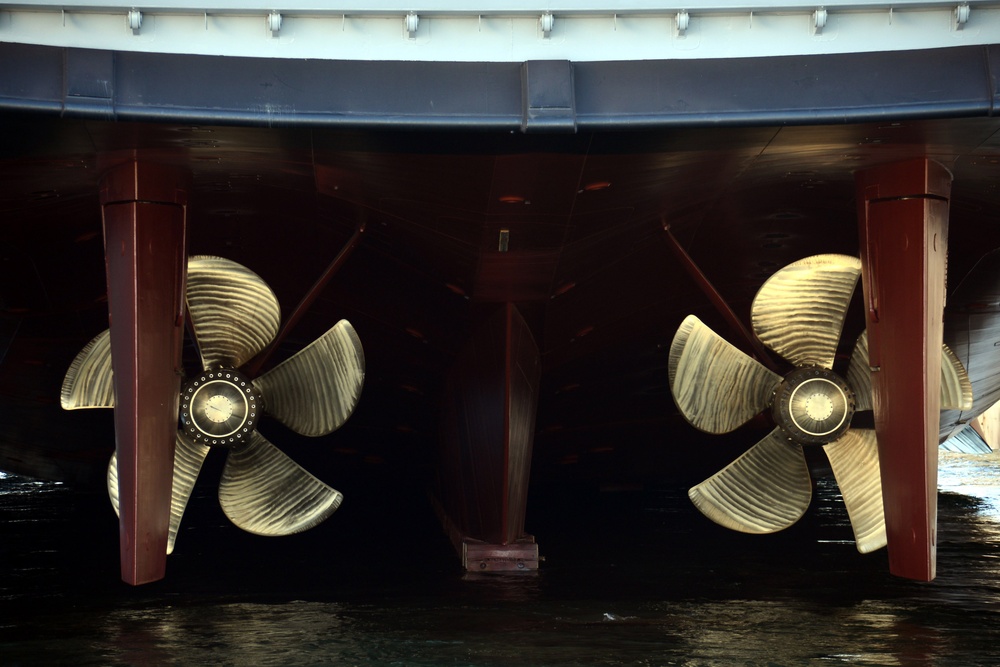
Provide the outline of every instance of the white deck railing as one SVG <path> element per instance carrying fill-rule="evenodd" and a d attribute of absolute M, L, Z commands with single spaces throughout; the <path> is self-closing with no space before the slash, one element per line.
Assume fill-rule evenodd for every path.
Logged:
<path fill-rule="evenodd" d="M 354 60 L 467 61 L 510 62 L 544 59 L 586 61 L 748 57 L 903 50 L 1000 43 L 1000 3 L 927 0 L 838 0 L 810 3 L 794 0 L 711 0 L 672 5 L 644 0 L 558 0 L 475 3 L 470 1 L 383 0 L 376 4 L 337 4 L 315 0 L 184 0 L 144 2 L 117 0 L 25 0 L 0 6 L 0 41 L 44 45 L 131 51 L 241 56 Z"/>

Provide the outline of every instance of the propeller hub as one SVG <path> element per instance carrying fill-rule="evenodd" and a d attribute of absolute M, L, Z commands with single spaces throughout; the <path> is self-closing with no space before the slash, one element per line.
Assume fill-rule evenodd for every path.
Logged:
<path fill-rule="evenodd" d="M 193 441 L 211 446 L 231 447 L 244 442 L 256 427 L 261 406 L 260 395 L 250 380 L 233 369 L 220 369 L 205 372 L 186 383 L 182 390 L 180 415 L 181 427 Z"/>
<path fill-rule="evenodd" d="M 856 406 L 854 394 L 844 379 L 831 370 L 810 367 L 797 369 L 786 376 L 776 391 L 772 405 L 772 415 L 777 423 L 791 439 L 801 444 L 825 444 L 835 441 L 848 429 Z"/>

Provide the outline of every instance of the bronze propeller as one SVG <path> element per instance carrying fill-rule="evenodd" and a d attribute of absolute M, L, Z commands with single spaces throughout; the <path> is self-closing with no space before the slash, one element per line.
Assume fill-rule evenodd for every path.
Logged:
<path fill-rule="evenodd" d="M 180 522 L 203 462 L 212 447 L 228 450 L 219 488 L 220 503 L 228 518 L 241 529 L 260 535 L 285 535 L 303 531 L 325 520 L 339 507 L 343 495 L 315 477 L 274 446 L 257 430 L 262 414 L 269 414 L 302 436 L 324 436 L 343 425 L 357 406 L 364 379 L 364 353 L 356 331 L 344 319 L 294 356 L 254 379 L 238 370 L 268 346 L 278 333 L 281 309 L 272 290 L 259 276 L 240 264 L 223 258 L 200 256 L 189 260 L 186 290 L 187 306 L 203 370 L 182 383 L 176 444 L 167 553 L 172 553 Z M 63 383 L 61 401 L 63 409 L 114 408 L 109 329 L 89 342 L 71 364 Z M 108 469 L 108 492 L 115 510 L 119 511 L 117 459 L 113 454 Z"/>
<path fill-rule="evenodd" d="M 846 314 L 862 269 L 858 258 L 828 254 L 804 258 L 781 269 L 765 282 L 753 300 L 751 321 L 754 334 L 768 348 L 792 364 L 793 370 L 781 376 L 731 345 L 693 315 L 686 317 L 674 337 L 669 356 L 669 380 L 675 403 L 686 420 L 698 429 L 718 435 L 732 431 L 768 409 L 776 427 L 729 466 L 689 490 L 689 497 L 701 512 L 720 525 L 746 533 L 771 533 L 789 527 L 801 518 L 811 502 L 812 486 L 803 446 L 822 446 L 830 462 L 848 512 L 859 552 L 868 553 L 886 545 L 879 465 L 875 430 L 850 426 L 855 411 L 871 409 L 872 392 L 866 334 L 861 335 L 855 345 L 845 377 L 834 371 L 834 361 Z M 972 388 L 962 364 L 946 346 L 942 366 L 942 409 L 970 409 L 972 402 Z"/>

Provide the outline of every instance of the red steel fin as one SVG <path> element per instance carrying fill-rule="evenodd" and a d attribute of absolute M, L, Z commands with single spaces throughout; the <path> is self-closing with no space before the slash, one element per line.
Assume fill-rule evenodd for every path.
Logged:
<path fill-rule="evenodd" d="M 163 166 L 131 160 L 111 168 L 103 176 L 100 188 L 105 240 L 112 361 L 114 372 L 116 446 L 119 476 L 121 573 L 124 581 L 134 586 L 164 578 L 170 510 L 173 461 L 179 391 L 186 263 L 186 191 L 184 174 Z"/>
<path fill-rule="evenodd" d="M 874 417 L 878 441 L 890 569 L 897 576 L 924 581 L 931 581 L 936 575 L 937 477 L 938 436 L 940 417 L 940 373 L 949 204 L 951 175 L 944 167 L 925 158 L 875 167 L 856 174 L 860 246 L 873 390 Z"/>

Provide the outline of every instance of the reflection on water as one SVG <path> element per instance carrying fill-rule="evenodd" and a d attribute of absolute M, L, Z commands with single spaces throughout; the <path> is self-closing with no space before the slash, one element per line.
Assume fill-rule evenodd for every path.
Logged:
<path fill-rule="evenodd" d="M 919 645 L 928 638 L 923 634 L 913 643 L 893 606 L 866 600 L 853 605 L 832 608 L 809 604 L 807 600 L 786 600 L 777 601 L 743 600 L 684 606 L 690 614 L 683 626 L 684 634 L 690 637 L 686 649 L 689 660 L 696 664 L 735 664 L 752 657 L 765 658 L 778 664 L 795 664 L 811 658 L 853 665 L 889 665 L 910 664 L 911 660 L 924 657 Z"/>
<path fill-rule="evenodd" d="M 132 610 L 115 610 L 107 615 L 105 626 L 91 648 L 102 652 L 109 661 L 130 664 L 186 664 L 282 665 L 295 663 L 297 655 L 332 655 L 340 659 L 363 661 L 363 651 L 351 638 L 361 634 L 340 616 L 340 606 L 334 603 L 292 602 L 283 604 L 231 603 L 212 605 L 208 609 L 198 606 Z"/>
<path fill-rule="evenodd" d="M 860 556 L 849 541 L 850 530 L 834 484 L 820 479 L 814 508 L 798 527 L 764 539 L 716 529 L 689 507 L 682 488 L 667 487 L 629 496 L 580 496 L 530 517 L 547 559 L 537 576 L 463 578 L 432 521 L 414 516 L 404 547 L 414 549 L 413 534 L 423 534 L 425 556 L 402 558 L 395 536 L 378 537 L 363 522 L 351 523 L 292 542 L 295 552 L 231 531 L 212 514 L 192 517 L 183 548 L 171 557 L 168 581 L 134 590 L 117 582 L 114 567 L 116 529 L 102 498 L 85 497 L 65 487 L 0 477 L 0 564 L 4 565 L 0 602 L 0 663 L 7 665 L 518 665 L 986 665 L 995 663 L 1000 593 L 1000 460 L 942 453 L 938 580 L 926 585 L 889 577 L 884 554 Z"/>
<path fill-rule="evenodd" d="M 977 513 L 984 523 L 1000 523 L 1000 451 L 985 456 L 941 451 L 939 463 L 939 489 L 943 492 L 968 496 L 977 500 Z"/>

